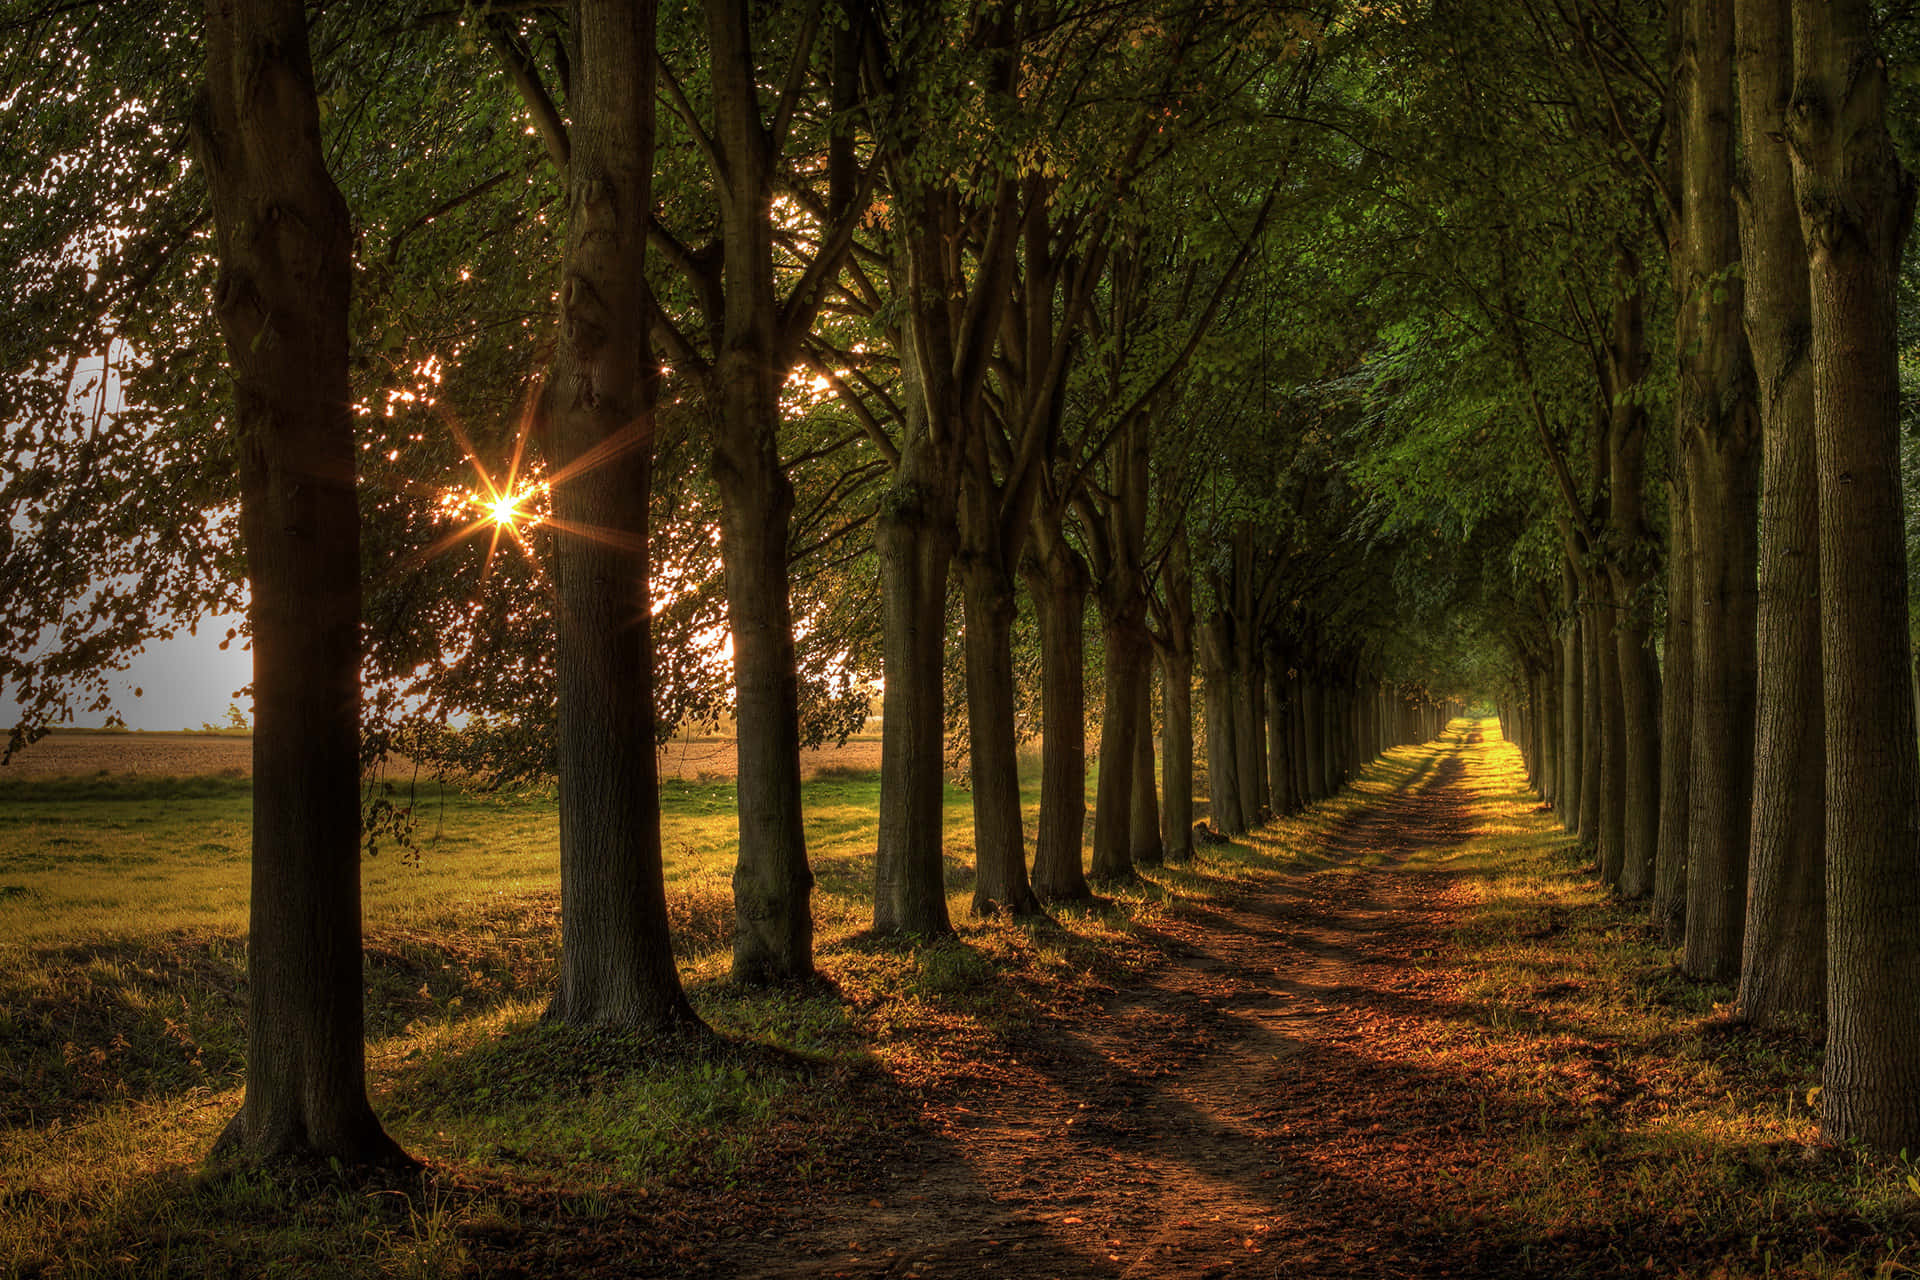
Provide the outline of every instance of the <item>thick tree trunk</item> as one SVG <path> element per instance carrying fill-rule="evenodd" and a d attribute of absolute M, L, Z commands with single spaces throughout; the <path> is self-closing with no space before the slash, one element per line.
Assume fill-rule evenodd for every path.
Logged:
<path fill-rule="evenodd" d="M 211 192 L 219 273 L 214 306 L 228 350 L 240 468 L 241 522 L 250 593 L 255 706 L 252 862 L 248 948 L 247 1071 L 242 1106 L 219 1139 L 215 1154 L 259 1161 L 290 1159 L 356 1163 L 405 1161 L 372 1112 L 365 1092 L 359 858 L 360 564 L 348 363 L 352 228 L 348 210 L 325 165 L 303 7 L 295 0 L 209 0 L 205 82 L 196 140 Z"/>
<path fill-rule="evenodd" d="M 1044 523 L 1037 526 L 1038 570 L 1028 579 L 1039 625 L 1042 654 L 1042 772 L 1039 823 L 1032 878 L 1032 889 L 1045 901 L 1083 901 L 1091 897 L 1083 866 L 1086 799 L 1084 619 L 1089 577 L 1080 557 L 1063 538 L 1046 534 Z"/>
<path fill-rule="evenodd" d="M 1687 841 L 1690 824 L 1691 726 L 1693 703 L 1692 588 L 1691 520 L 1686 506 L 1682 459 L 1675 459 L 1676 478 L 1669 484 L 1668 613 L 1662 674 L 1660 816 L 1656 853 L 1653 916 L 1667 946 L 1678 946 L 1684 941 L 1687 892 Z"/>
<path fill-rule="evenodd" d="M 883 730 L 874 927 L 876 933 L 936 936 L 953 932 L 946 899 L 943 853 L 944 761 L 944 688 L 947 582 L 956 539 L 951 519 L 952 491 L 917 438 L 910 435 L 876 529 L 883 593 Z"/>
<path fill-rule="evenodd" d="M 1307 683 L 1302 672 L 1296 667 L 1288 682 L 1289 688 L 1287 721 L 1293 791 L 1297 809 L 1306 809 L 1313 801 L 1307 770 L 1307 747 L 1305 699 Z"/>
<path fill-rule="evenodd" d="M 669 943 L 661 854 L 654 735 L 647 518 L 656 369 L 645 324 L 650 304 L 643 267 L 651 205 L 652 79 L 632 69 L 652 62 L 651 6 L 608 2 L 575 6 L 578 45 L 559 344 L 537 410 L 555 472 L 587 454 L 614 453 L 610 460 L 583 469 L 553 489 L 558 695 L 562 960 L 560 982 L 549 1016 L 573 1023 L 669 1028 L 697 1023 L 680 986 Z"/>
<path fill-rule="evenodd" d="M 1040 911 L 1027 874 L 1022 812 L 1019 792 L 1012 650 L 1012 630 L 1016 609 L 1012 580 L 985 554 L 963 554 L 959 560 L 965 616 L 964 639 L 976 870 L 972 912 L 979 917 L 1005 910 L 1015 915 L 1031 915 Z"/>
<path fill-rule="evenodd" d="M 1747 333 L 1755 364 L 1763 438 L 1757 625 L 1756 748 L 1748 890 L 1737 1017 L 1761 1025 L 1816 1023 L 1823 1017 L 1826 997 L 1824 852 L 1825 772 L 1820 629 L 1818 519 L 1808 268 L 1784 134 L 1793 73 L 1788 0 L 1735 0 L 1744 163 L 1741 214 Z"/>
<path fill-rule="evenodd" d="M 1732 192 L 1734 159 L 1731 6 L 1723 0 L 1688 0 L 1675 82 L 1679 95 L 1684 234 L 1675 269 L 1685 273 L 1677 291 L 1680 365 L 1676 389 L 1677 438 L 1684 439 L 1692 542 L 1694 701 L 1691 728 L 1688 897 L 1684 970 L 1696 977 L 1732 982 L 1739 972 L 1752 796 L 1758 432 L 1751 363 L 1741 325 L 1742 286 Z"/>
<path fill-rule="evenodd" d="M 779 455 L 780 393 L 790 370 L 775 281 L 771 209 L 773 168 L 756 92 L 748 10 L 743 0 L 708 5 L 717 149 L 728 188 L 719 201 L 724 226 L 722 288 L 724 311 L 710 391 L 717 413 L 712 467 L 718 493 L 736 695 L 738 852 L 734 875 L 735 931 L 732 973 L 736 981 L 753 983 L 803 979 L 813 974 L 811 895 L 814 880 L 808 862 L 800 786 L 798 680 L 789 591 L 787 553 L 793 493 Z"/>
<path fill-rule="evenodd" d="M 1898 286 L 1901 258 L 1914 211 L 1915 185 L 1896 155 L 1885 124 L 1886 68 L 1871 42 L 1872 6 L 1863 0 L 1794 0 L 1795 89 L 1789 115 L 1795 181 L 1810 267 L 1824 680 L 1827 797 L 1828 1021 L 1821 1126 L 1827 1141 L 1858 1141 L 1884 1153 L 1920 1149 L 1920 773 L 1910 701 L 1906 695 L 1908 602 L 1899 472 Z"/>

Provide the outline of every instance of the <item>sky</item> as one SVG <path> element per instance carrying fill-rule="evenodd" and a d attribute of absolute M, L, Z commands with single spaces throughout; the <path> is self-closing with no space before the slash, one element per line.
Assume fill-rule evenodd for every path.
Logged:
<path fill-rule="evenodd" d="M 144 653 L 135 657 L 128 670 L 112 677 L 116 708 L 130 729 L 159 730 L 199 729 L 204 724 L 225 725 L 229 704 L 237 704 L 251 721 L 251 697 L 234 695 L 252 679 L 252 655 L 237 642 L 224 651 L 218 647 L 229 626 L 237 625 L 238 618 L 223 616 L 201 620 L 197 635 L 148 642 Z M 9 727 L 17 717 L 17 705 L 9 698 L 0 697 L 0 719 Z M 104 721 L 103 713 L 83 713 L 75 722 L 78 727 L 96 727 Z M 143 690 L 139 698 L 132 696 L 134 687 Z"/>

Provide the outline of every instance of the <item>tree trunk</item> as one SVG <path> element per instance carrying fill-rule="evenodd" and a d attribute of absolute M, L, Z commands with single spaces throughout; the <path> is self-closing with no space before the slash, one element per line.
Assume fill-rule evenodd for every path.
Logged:
<path fill-rule="evenodd" d="M 1189 861 L 1193 852 L 1193 729 L 1192 710 L 1193 626 L 1189 553 L 1184 527 L 1175 532 L 1164 572 L 1167 632 L 1163 655 L 1163 728 L 1162 761 L 1164 802 L 1163 813 L 1165 856 L 1172 861 Z"/>
<path fill-rule="evenodd" d="M 805 979 L 814 973 L 810 897 L 814 881 L 807 857 L 799 765 L 798 679 L 790 601 L 787 552 L 793 493 L 779 454 L 780 396 L 792 363 L 783 336 L 775 277 L 771 211 L 774 170 L 756 91 L 748 6 L 742 0 L 707 5 L 717 153 L 725 162 L 715 181 L 728 184 L 718 201 L 724 226 L 722 288 L 724 312 L 710 387 L 717 412 L 712 468 L 718 493 L 736 699 L 738 851 L 734 875 L 735 929 L 732 976 L 741 983 Z"/>
<path fill-rule="evenodd" d="M 1679 95 L 1684 234 L 1675 269 L 1685 274 L 1676 291 L 1680 369 L 1676 387 L 1676 435 L 1685 442 L 1692 547 L 1694 699 L 1691 727 L 1688 898 L 1684 970 L 1695 977 L 1732 982 L 1739 972 L 1752 798 L 1758 431 L 1750 361 L 1741 324 L 1742 286 L 1732 192 L 1734 158 L 1731 7 L 1722 0 L 1688 0 L 1676 80 Z"/>
<path fill-rule="evenodd" d="M 1588 584 L 1582 581 L 1580 591 L 1579 620 L 1582 667 L 1581 678 L 1581 762 L 1579 840 L 1597 853 L 1601 827 L 1601 816 L 1605 793 L 1602 764 L 1603 702 L 1600 666 L 1601 650 L 1599 608 L 1591 596 Z"/>
<path fill-rule="evenodd" d="M 1820 1128 L 1828 1142 L 1859 1141 L 1883 1153 L 1920 1149 L 1920 822 L 1920 763 L 1915 760 L 1915 726 L 1906 692 L 1908 604 L 1899 471 L 1898 293 L 1901 258 L 1914 211 L 1915 182 L 1901 167 L 1885 124 L 1886 64 L 1871 44 L 1872 6 L 1862 0 L 1794 0 L 1795 88 L 1789 115 L 1795 181 L 1810 269 L 1825 704 L 1828 967 L 1826 1052 Z"/>
<path fill-rule="evenodd" d="M 1820 628 L 1818 513 L 1811 368 L 1806 358 L 1811 338 L 1808 267 L 1785 140 L 1786 108 L 1794 84 L 1788 0 L 1736 0 L 1737 48 L 1744 159 L 1741 215 L 1747 332 L 1755 366 L 1763 439 L 1757 618 L 1756 750 L 1748 889 L 1737 1017 L 1760 1025 L 1817 1024 L 1823 1016 L 1826 996 L 1824 859 L 1825 777 Z"/>
<path fill-rule="evenodd" d="M 653 61 L 651 6 L 606 2 L 575 6 L 578 45 L 559 343 L 536 412 L 556 473 L 588 454 L 613 456 L 553 487 L 553 574 L 556 591 L 562 954 L 560 984 L 548 1014 L 576 1025 L 620 1025 L 666 1029 L 697 1023 L 680 985 L 670 948 L 662 867 L 654 737 L 647 518 L 656 371 L 645 324 L 650 301 L 643 267 L 651 206 L 652 78 L 632 71 Z"/>
<path fill-rule="evenodd" d="M 364 1163 L 406 1161 L 371 1111 L 365 1092 L 359 858 L 360 564 L 348 363 L 352 228 L 347 208 L 325 165 L 303 7 L 295 0 L 209 0 L 205 80 L 196 140 L 212 197 L 218 268 L 214 307 L 228 350 L 240 468 L 241 522 L 250 594 L 255 704 L 252 864 L 248 945 L 247 1069 L 243 1102 L 216 1145 L 218 1156 Z"/>
<path fill-rule="evenodd" d="M 1270 652 L 1266 664 L 1268 790 L 1272 809 L 1277 816 L 1284 816 L 1297 811 L 1291 792 L 1291 770 L 1288 747 L 1288 714 L 1285 695 L 1286 664 L 1276 652 Z"/>
<path fill-rule="evenodd" d="M 1561 714 L 1559 810 L 1563 826 L 1571 833 L 1578 833 L 1581 813 L 1583 773 L 1581 758 L 1583 739 L 1583 707 L 1581 678 L 1583 660 L 1576 580 L 1571 564 L 1563 558 L 1561 606 L 1562 654 L 1560 706 Z"/>
<path fill-rule="evenodd" d="M 884 608 L 882 756 L 874 921 L 875 933 L 938 936 L 953 932 L 946 899 L 943 853 L 944 785 L 944 687 L 947 581 L 956 538 L 951 519 L 952 485 L 912 429 L 876 528 Z"/>
<path fill-rule="evenodd" d="M 1032 877 L 1032 889 L 1045 901 L 1084 901 L 1092 896 L 1082 867 L 1086 801 L 1084 618 L 1089 576 L 1077 553 L 1042 521 L 1036 524 L 1037 570 L 1028 581 L 1035 604 L 1042 649 L 1042 771 L 1039 825 Z"/>
<path fill-rule="evenodd" d="M 1662 676 L 1660 818 L 1656 855 L 1653 914 L 1666 946 L 1678 946 L 1684 941 L 1687 892 L 1687 834 L 1690 827 L 1691 728 L 1693 701 L 1692 589 L 1691 521 L 1687 509 L 1682 459 L 1674 459 L 1675 477 L 1669 484 L 1668 613 Z"/>
<path fill-rule="evenodd" d="M 1660 758 L 1658 669 L 1648 632 L 1646 595 L 1658 567 L 1658 545 L 1646 517 L 1644 498 L 1645 447 L 1648 423 L 1643 386 L 1652 362 L 1646 345 L 1641 267 L 1638 258 L 1622 249 L 1617 255 L 1617 288 L 1607 346 L 1608 406 L 1607 519 L 1613 539 L 1606 570 L 1615 605 L 1614 657 L 1618 704 L 1618 766 L 1621 772 L 1621 864 L 1615 886 L 1623 898 L 1638 899 L 1651 893 L 1658 838 Z"/>
<path fill-rule="evenodd" d="M 1616 635 L 1619 613 L 1604 569 L 1595 569 L 1593 590 L 1599 604 L 1598 620 L 1601 727 L 1601 779 L 1602 795 L 1597 853 L 1603 882 L 1607 887 L 1618 890 L 1625 859 L 1626 778 L 1624 740 L 1625 732 L 1619 661 L 1620 645 Z"/>
<path fill-rule="evenodd" d="M 1131 792 L 1131 859 L 1135 866 L 1159 866 L 1165 861 L 1160 826 L 1160 813 L 1156 790 L 1152 719 L 1152 682 L 1154 666 L 1150 647 L 1147 652 L 1140 683 L 1135 742 L 1136 769 Z"/>
<path fill-rule="evenodd" d="M 1235 718 L 1237 736 L 1235 757 L 1244 816 L 1249 827 L 1261 825 L 1263 804 L 1260 798 L 1265 790 L 1264 676 L 1252 638 L 1252 628 L 1243 622 L 1236 630 L 1242 638 L 1236 656 L 1235 692 L 1238 699 Z"/>
<path fill-rule="evenodd" d="M 989 555 L 970 552 L 961 555 L 960 572 L 965 612 L 965 653 L 976 870 L 972 912 L 986 917 L 1004 909 L 1015 915 L 1033 915 L 1041 909 L 1028 880 L 1018 776 L 1012 649 L 1012 630 L 1016 609 L 1012 580 Z"/>
<path fill-rule="evenodd" d="M 1239 774 L 1235 756 L 1237 737 L 1235 718 L 1237 703 L 1231 685 L 1230 643 L 1227 636 L 1232 623 L 1222 614 L 1214 614 L 1205 625 L 1203 649 L 1210 815 L 1213 825 L 1224 834 L 1237 835 L 1247 830 L 1238 784 Z"/>
<path fill-rule="evenodd" d="M 1097 772 L 1091 874 L 1094 880 L 1121 881 L 1132 878 L 1132 786 L 1137 766 L 1136 753 L 1137 736 L 1145 727 L 1139 723 L 1138 687 L 1149 676 L 1151 660 L 1150 642 L 1137 618 L 1115 617 L 1103 629 L 1105 644 L 1105 691 Z"/>

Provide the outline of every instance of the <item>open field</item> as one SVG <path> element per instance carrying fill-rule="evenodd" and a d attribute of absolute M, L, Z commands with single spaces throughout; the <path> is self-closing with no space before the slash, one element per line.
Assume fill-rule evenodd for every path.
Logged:
<path fill-rule="evenodd" d="M 245 734 L 173 732 L 113 732 L 70 730 L 53 733 L 19 753 L 0 773 L 0 784 L 15 778 L 87 778 L 105 775 L 128 775 L 148 778 L 211 775 L 242 778 L 251 774 L 251 736 Z M 677 736 L 657 753 L 662 777 L 693 780 L 732 777 L 736 769 L 734 743 L 730 736 Z M 857 735 L 844 744 L 801 753 L 803 777 L 815 777 L 823 773 L 878 770 L 880 745 L 876 721 L 872 732 Z"/>
<path fill-rule="evenodd" d="M 1521 781 L 1512 747 L 1459 729 L 1442 743 L 1393 751 L 1332 800 L 1046 921 L 966 921 L 971 855 L 966 793 L 947 796 L 948 884 L 960 938 L 920 949 L 867 938 L 875 778 L 836 773 L 807 784 L 823 986 L 791 991 L 743 991 L 726 984 L 733 790 L 726 780 L 669 781 L 662 790 L 676 940 L 694 1006 L 723 1039 L 680 1044 L 541 1023 L 557 960 L 552 796 L 421 793 L 415 846 L 366 860 L 369 1077 L 376 1110 L 425 1171 L 381 1181 L 286 1182 L 200 1172 L 205 1152 L 238 1103 L 244 998 L 245 778 L 22 780 L 0 784 L 0 1276 L 975 1276 L 1481 1276 L 1877 1277 L 1910 1274 L 1920 1261 L 1920 1168 L 1818 1147 L 1807 1097 L 1820 1071 L 1814 1042 L 1725 1025 L 1725 989 L 1684 982 L 1629 905 L 1607 900 Z"/>

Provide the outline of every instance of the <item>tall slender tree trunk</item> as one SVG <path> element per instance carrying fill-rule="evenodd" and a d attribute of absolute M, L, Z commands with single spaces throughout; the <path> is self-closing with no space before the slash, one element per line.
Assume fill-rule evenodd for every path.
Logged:
<path fill-rule="evenodd" d="M 1096 785 L 1091 876 L 1098 880 L 1123 880 L 1133 877 L 1132 848 L 1132 786 L 1137 770 L 1136 752 L 1137 736 L 1149 728 L 1140 723 L 1138 691 L 1151 669 L 1151 642 L 1140 619 L 1129 616 L 1110 619 L 1103 629 L 1105 644 L 1105 692 Z"/>
<path fill-rule="evenodd" d="M 1040 633 L 1042 656 L 1042 772 L 1039 823 L 1031 887 L 1045 901 L 1083 901 L 1091 897 L 1083 866 L 1086 799 L 1084 617 L 1090 578 L 1076 551 L 1044 519 L 1036 524 L 1037 570 L 1029 579 Z"/>
<path fill-rule="evenodd" d="M 1810 266 L 1827 781 L 1828 1026 L 1821 1119 L 1822 1136 L 1831 1141 L 1860 1141 L 1881 1152 L 1920 1149 L 1920 775 L 1911 702 L 1906 695 L 1908 601 L 1899 471 L 1898 291 L 1902 256 L 1914 213 L 1915 180 L 1903 170 L 1886 127 L 1886 63 L 1871 43 L 1873 11 L 1867 0 L 1795 0 L 1792 12 L 1795 55 L 1794 96 L 1788 113 L 1795 182 Z"/>
<path fill-rule="evenodd" d="M 1680 366 L 1676 388 L 1677 436 L 1687 440 L 1685 452 L 1692 541 L 1694 692 L 1691 739 L 1688 901 L 1683 969 L 1695 977 L 1731 982 L 1739 975 L 1752 802 L 1759 422 L 1754 401 L 1753 371 L 1740 319 L 1743 295 L 1733 201 L 1734 123 L 1732 9 L 1727 0 L 1688 0 L 1675 82 L 1681 103 L 1680 135 L 1684 239 L 1675 264 L 1687 274 L 1677 290 Z"/>
<path fill-rule="evenodd" d="M 1741 220 L 1747 333 L 1754 360 L 1763 438 L 1757 617 L 1756 753 L 1744 943 L 1736 1017 L 1763 1025 L 1821 1020 L 1825 1004 L 1825 773 L 1820 630 L 1818 515 L 1808 266 L 1785 139 L 1787 105 L 1794 85 L 1789 0 L 1736 0 L 1737 52 L 1743 144 Z"/>
<path fill-rule="evenodd" d="M 1615 542 L 1605 567 L 1616 608 L 1614 633 L 1619 712 L 1622 825 L 1620 871 L 1615 886 L 1623 898 L 1638 899 L 1651 893 L 1658 840 L 1660 756 L 1658 668 L 1648 633 L 1646 591 L 1658 568 L 1658 544 L 1646 517 L 1644 498 L 1645 447 L 1648 421 L 1642 388 L 1652 362 L 1645 338 L 1644 301 L 1638 258 L 1622 249 L 1617 256 L 1617 288 L 1607 346 L 1608 406 L 1607 518 Z"/>
<path fill-rule="evenodd" d="M 1598 853 L 1605 793 L 1602 759 L 1602 738 L 1604 730 L 1604 703 L 1601 672 L 1602 643 L 1600 609 L 1592 597 L 1589 583 L 1582 579 L 1580 591 L 1582 733 L 1581 754 L 1581 807 L 1578 834 L 1581 841 Z"/>
<path fill-rule="evenodd" d="M 1686 508 L 1683 460 L 1676 458 L 1669 488 L 1668 613 L 1662 674 L 1660 816 L 1656 853 L 1653 914 L 1666 946 L 1677 946 L 1684 942 L 1688 860 L 1687 841 L 1690 826 L 1691 726 L 1693 703 L 1692 584 L 1691 520 Z"/>
<path fill-rule="evenodd" d="M 365 1092 L 359 863 L 360 564 L 348 358 L 352 228 L 346 205 L 325 164 L 303 6 L 295 0 L 208 0 L 204 83 L 195 139 L 211 192 L 219 274 L 214 300 L 231 370 L 254 663 L 255 710 L 252 865 L 249 911 L 247 1068 L 243 1104 L 215 1146 L 217 1157 L 389 1163 L 406 1160 L 372 1113 Z"/>
<path fill-rule="evenodd" d="M 1619 643 L 1616 636 L 1619 614 L 1605 569 L 1595 568 L 1593 590 L 1599 602 L 1598 624 L 1601 726 L 1601 775 L 1602 797 L 1597 851 L 1603 884 L 1617 891 L 1625 859 L 1626 776 L 1624 744 L 1625 728 L 1620 678 Z"/>
<path fill-rule="evenodd" d="M 943 850 L 944 756 L 944 670 L 948 576 L 957 538 L 951 522 L 951 479 L 941 475 L 929 448 L 910 434 L 876 529 L 883 593 L 883 698 L 882 757 L 875 901 L 875 932 L 941 936 L 953 932 L 945 894 Z"/>
<path fill-rule="evenodd" d="M 1268 787 L 1271 807 L 1279 817 L 1297 811 L 1291 788 L 1291 769 L 1288 746 L 1288 715 L 1285 698 L 1286 664 L 1276 652 L 1270 652 L 1266 666 Z"/>
<path fill-rule="evenodd" d="M 1176 529 L 1163 572 L 1167 633 L 1163 653 L 1163 715 L 1162 776 L 1165 855 L 1171 861 L 1187 861 L 1193 854 L 1193 717 L 1192 704 L 1193 644 L 1190 561 L 1185 529 Z"/>
<path fill-rule="evenodd" d="M 1571 564 L 1562 558 L 1561 622 L 1562 638 L 1561 695 L 1560 786 L 1559 809 L 1563 826 L 1570 832 L 1578 833 L 1581 811 L 1583 723 L 1583 706 L 1581 678 L 1583 659 L 1576 579 Z"/>
<path fill-rule="evenodd" d="M 1154 664 L 1150 647 L 1143 668 L 1139 692 L 1138 718 L 1135 739 L 1135 769 L 1131 797 L 1131 860 L 1135 866 L 1159 866 L 1165 861 L 1160 824 L 1160 810 L 1156 792 L 1154 738 L 1152 730 L 1152 682 Z"/>
<path fill-rule="evenodd" d="M 811 896 L 814 881 L 808 862 L 800 786 L 798 679 L 788 580 L 788 536 L 794 495 L 779 454 L 780 395 L 792 362 L 782 326 L 775 276 L 771 206 L 774 169 L 755 85 L 750 16 L 745 0 L 717 0 L 707 6 L 715 119 L 714 141 L 727 190 L 718 202 L 724 227 L 721 293 L 724 309 L 709 395 L 718 410 L 712 464 L 719 505 L 736 697 L 739 849 L 733 880 L 735 903 L 734 980 L 755 983 L 807 978 L 813 974 Z"/>
<path fill-rule="evenodd" d="M 1239 772 L 1235 756 L 1238 734 L 1235 719 L 1237 703 L 1232 686 L 1230 620 L 1225 614 L 1215 613 L 1203 627 L 1203 648 L 1210 816 L 1216 829 L 1234 836 L 1248 830 L 1239 789 Z"/>
<path fill-rule="evenodd" d="M 1264 675 L 1258 662 L 1250 627 L 1244 623 L 1235 629 L 1242 638 L 1236 654 L 1235 690 L 1239 701 L 1235 717 L 1237 740 L 1235 757 L 1244 814 L 1249 827 L 1260 825 L 1265 778 Z"/>
<path fill-rule="evenodd" d="M 966 626 L 964 637 L 976 871 L 972 911 L 979 917 L 1005 910 L 1015 915 L 1035 915 L 1040 909 L 1028 879 L 1018 778 L 1012 650 L 1012 630 L 1016 609 L 1012 580 L 990 555 L 962 553 L 960 567 Z"/>

